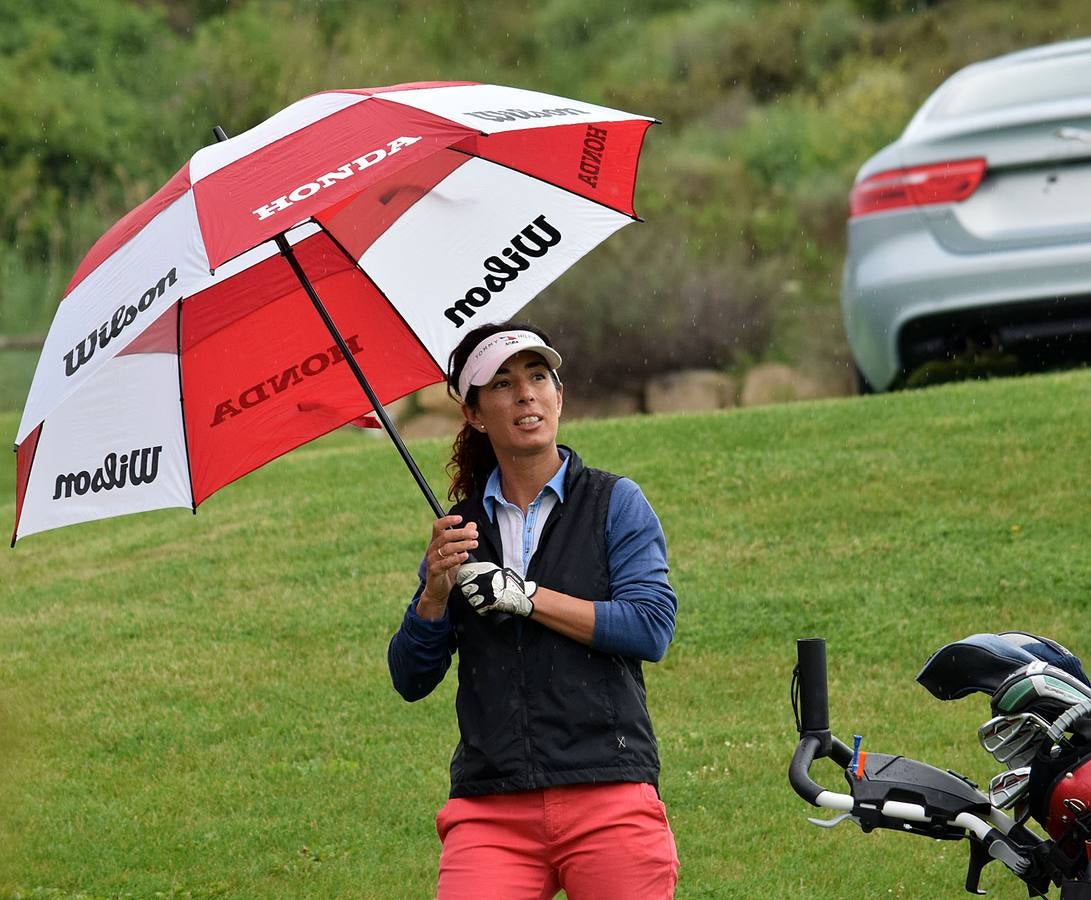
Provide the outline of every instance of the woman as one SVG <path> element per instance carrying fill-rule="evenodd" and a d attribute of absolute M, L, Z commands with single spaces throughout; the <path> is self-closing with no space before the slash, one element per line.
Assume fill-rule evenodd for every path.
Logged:
<path fill-rule="evenodd" d="M 563 887 L 570 898 L 671 898 L 679 867 L 674 842 L 658 792 L 659 754 L 645 700 L 641 661 L 661 659 L 673 635 L 677 601 L 668 580 L 665 543 L 659 521 L 634 481 L 584 466 L 577 453 L 556 443 L 564 391 L 557 373 L 561 358 L 546 335 L 524 324 L 504 323 L 473 329 L 452 353 L 448 370 L 449 391 L 460 397 L 465 421 L 453 447 L 450 515 L 436 520 L 420 571 L 421 582 L 389 647 L 388 660 L 395 688 L 408 701 L 424 698 L 443 678 L 456 651 L 459 656 L 456 708 L 461 738 L 452 758 L 450 799 L 436 818 L 442 846 L 438 887 L 439 898 L 550 898 Z"/>

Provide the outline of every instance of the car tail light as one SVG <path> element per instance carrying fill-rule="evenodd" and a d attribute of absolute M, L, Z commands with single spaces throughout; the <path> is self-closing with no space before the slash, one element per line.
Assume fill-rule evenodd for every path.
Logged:
<path fill-rule="evenodd" d="M 982 180 L 986 167 L 985 159 L 975 158 L 886 171 L 869 177 L 855 186 L 850 195 L 850 216 L 855 217 L 903 207 L 962 201 L 972 195 Z"/>

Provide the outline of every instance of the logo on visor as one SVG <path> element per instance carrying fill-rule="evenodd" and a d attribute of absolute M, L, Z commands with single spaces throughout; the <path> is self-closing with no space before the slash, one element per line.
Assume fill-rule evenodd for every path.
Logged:
<path fill-rule="evenodd" d="M 489 303 L 495 293 L 502 292 L 508 284 L 529 268 L 532 260 L 543 256 L 561 241 L 562 233 L 551 225 L 543 213 L 510 239 L 510 245 L 502 250 L 500 254 L 487 257 L 482 264 L 487 273 L 483 279 L 483 285 L 470 288 L 465 295 L 444 311 L 444 315 L 458 327 L 462 327 L 465 320 L 473 317 L 478 309 Z"/>
<path fill-rule="evenodd" d="M 337 169 L 318 176 L 316 180 L 306 183 L 252 211 L 260 221 L 264 220 L 300 201 L 304 200 L 342 180 L 348 179 L 401 150 L 421 140 L 421 136 L 411 137 L 402 136 L 387 143 L 386 148 L 377 148 L 343 165 Z"/>
<path fill-rule="evenodd" d="M 496 346 L 512 347 L 520 344 L 523 339 L 529 337 L 534 341 L 535 337 L 525 332 L 516 332 L 514 333 L 504 333 L 496 335 L 492 340 L 482 344 L 473 357 L 473 362 L 477 362 L 483 358 Z"/>
<path fill-rule="evenodd" d="M 53 500 L 68 499 L 75 495 L 82 496 L 89 492 L 94 493 L 151 483 L 157 478 L 162 445 L 133 450 L 119 455 L 112 452 L 106 455 L 102 465 L 93 472 L 82 471 L 57 475 Z"/>

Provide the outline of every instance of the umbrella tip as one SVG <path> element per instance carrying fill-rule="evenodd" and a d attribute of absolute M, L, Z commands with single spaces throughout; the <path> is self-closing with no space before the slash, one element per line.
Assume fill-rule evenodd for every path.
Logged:
<path fill-rule="evenodd" d="M 222 142 L 227 140 L 228 138 L 223 128 L 219 125 L 215 125 L 213 128 L 213 133 L 217 141 Z"/>

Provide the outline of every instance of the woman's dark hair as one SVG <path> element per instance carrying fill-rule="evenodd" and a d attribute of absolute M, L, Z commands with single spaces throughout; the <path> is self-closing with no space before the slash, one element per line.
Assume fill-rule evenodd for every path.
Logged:
<path fill-rule="evenodd" d="M 483 489 L 489 475 L 497 465 L 497 459 L 487 435 L 475 429 L 468 423 L 464 423 L 454 440 L 451 459 L 445 468 L 452 480 L 447 496 L 455 502 L 465 499 L 473 494 L 475 488 Z M 469 387 L 464 398 L 458 395 L 459 377 L 472 351 L 485 339 L 500 332 L 526 330 L 538 335 L 547 346 L 554 347 L 549 335 L 539 328 L 522 322 L 510 321 L 483 325 L 468 332 L 450 354 L 447 369 L 447 391 L 450 397 L 476 409 L 480 389 L 476 386 Z M 554 373 L 554 381 L 559 384 Z"/>

